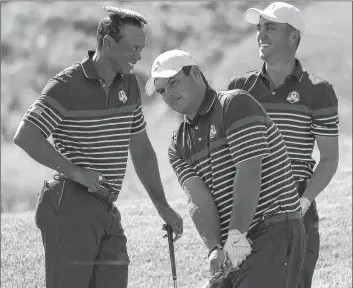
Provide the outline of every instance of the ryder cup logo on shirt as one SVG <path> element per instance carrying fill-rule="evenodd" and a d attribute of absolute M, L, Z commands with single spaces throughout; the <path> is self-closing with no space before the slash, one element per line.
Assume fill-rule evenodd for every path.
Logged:
<path fill-rule="evenodd" d="M 217 132 L 214 125 L 211 125 L 210 134 L 210 138 L 213 139 Z"/>
<path fill-rule="evenodd" d="M 127 101 L 127 98 L 126 93 L 122 90 L 118 93 L 119 97 L 119 100 L 123 102 L 124 103 L 128 102 Z"/>
<path fill-rule="evenodd" d="M 295 92 L 297 91 L 292 91 L 294 92 L 289 93 L 287 99 L 289 102 L 293 104 L 294 103 L 298 102 L 299 100 L 299 93 Z"/>

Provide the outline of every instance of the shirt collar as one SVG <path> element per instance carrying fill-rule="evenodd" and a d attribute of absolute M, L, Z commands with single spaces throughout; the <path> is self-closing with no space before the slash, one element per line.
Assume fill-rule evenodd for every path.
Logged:
<path fill-rule="evenodd" d="M 303 76 L 303 71 L 302 66 L 299 60 L 297 59 L 295 59 L 295 67 L 293 71 L 290 76 L 294 76 L 296 78 L 298 82 L 300 82 Z M 266 78 L 265 62 L 264 62 L 260 71 L 259 70 L 259 75 L 262 77 Z"/>
<path fill-rule="evenodd" d="M 95 53 L 96 52 L 92 50 L 88 50 L 84 58 L 81 63 L 83 71 L 86 77 L 90 79 L 98 79 L 100 78 L 93 64 L 92 59 L 92 58 Z"/>
<path fill-rule="evenodd" d="M 198 117 L 200 115 L 205 115 L 209 112 L 213 105 L 215 101 L 217 94 L 217 92 L 213 89 L 211 87 L 207 87 L 206 90 L 205 95 L 201 104 L 195 117 L 191 120 L 185 115 L 184 116 L 184 121 L 189 124 L 193 123 Z"/>

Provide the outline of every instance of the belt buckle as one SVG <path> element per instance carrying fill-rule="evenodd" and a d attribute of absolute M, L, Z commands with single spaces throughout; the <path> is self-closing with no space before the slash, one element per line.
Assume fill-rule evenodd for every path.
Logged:
<path fill-rule="evenodd" d="M 118 195 L 114 192 L 110 192 L 112 193 L 108 196 L 114 196 L 108 201 L 112 203 L 116 201 L 118 197 Z"/>
<path fill-rule="evenodd" d="M 101 189 L 108 193 L 107 196 L 104 197 L 106 201 L 110 202 L 111 203 L 117 200 L 117 195 L 111 188 L 107 189 L 106 188 L 101 186 Z"/>

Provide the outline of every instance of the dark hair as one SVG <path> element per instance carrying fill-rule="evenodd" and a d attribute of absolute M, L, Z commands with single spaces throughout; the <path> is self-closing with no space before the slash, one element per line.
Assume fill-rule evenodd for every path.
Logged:
<path fill-rule="evenodd" d="M 101 47 L 103 43 L 103 38 L 107 35 L 111 36 L 117 43 L 122 37 L 120 34 L 120 32 L 124 25 L 129 24 L 137 26 L 142 28 L 144 24 L 147 24 L 147 20 L 144 16 L 133 10 L 125 8 L 119 7 L 107 6 L 103 7 L 104 10 L 110 13 L 109 15 L 99 22 L 97 29 L 97 36 L 96 34 L 98 48 L 102 48 Z"/>
<path fill-rule="evenodd" d="M 287 22 L 287 25 L 291 31 L 291 32 L 294 31 L 298 31 L 299 36 L 296 45 L 297 43 L 296 48 L 297 49 L 298 49 L 301 39 L 300 31 L 289 24 Z"/>
<path fill-rule="evenodd" d="M 191 66 L 183 66 L 183 68 L 182 69 L 186 76 L 189 76 L 190 74 L 191 68 L 194 66 L 189 65 Z M 207 87 L 209 87 L 210 86 L 204 75 L 200 69 L 201 76 L 203 80 Z"/>

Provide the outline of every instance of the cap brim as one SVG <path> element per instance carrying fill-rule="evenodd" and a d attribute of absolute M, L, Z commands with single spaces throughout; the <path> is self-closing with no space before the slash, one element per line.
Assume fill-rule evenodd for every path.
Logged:
<path fill-rule="evenodd" d="M 149 79 L 146 83 L 145 87 L 146 95 L 148 96 L 152 96 L 156 90 L 155 83 L 154 83 L 156 78 L 169 78 L 174 76 L 180 71 L 172 70 L 164 70 L 162 71 L 154 74 L 154 76 Z"/>
<path fill-rule="evenodd" d="M 281 21 L 274 15 L 267 12 L 267 13 L 262 10 L 261 10 L 254 8 L 250 8 L 245 12 L 244 17 L 245 20 L 250 23 L 256 25 L 259 23 L 260 17 L 262 17 L 269 21 L 279 23 L 286 23 L 282 21 Z"/>

